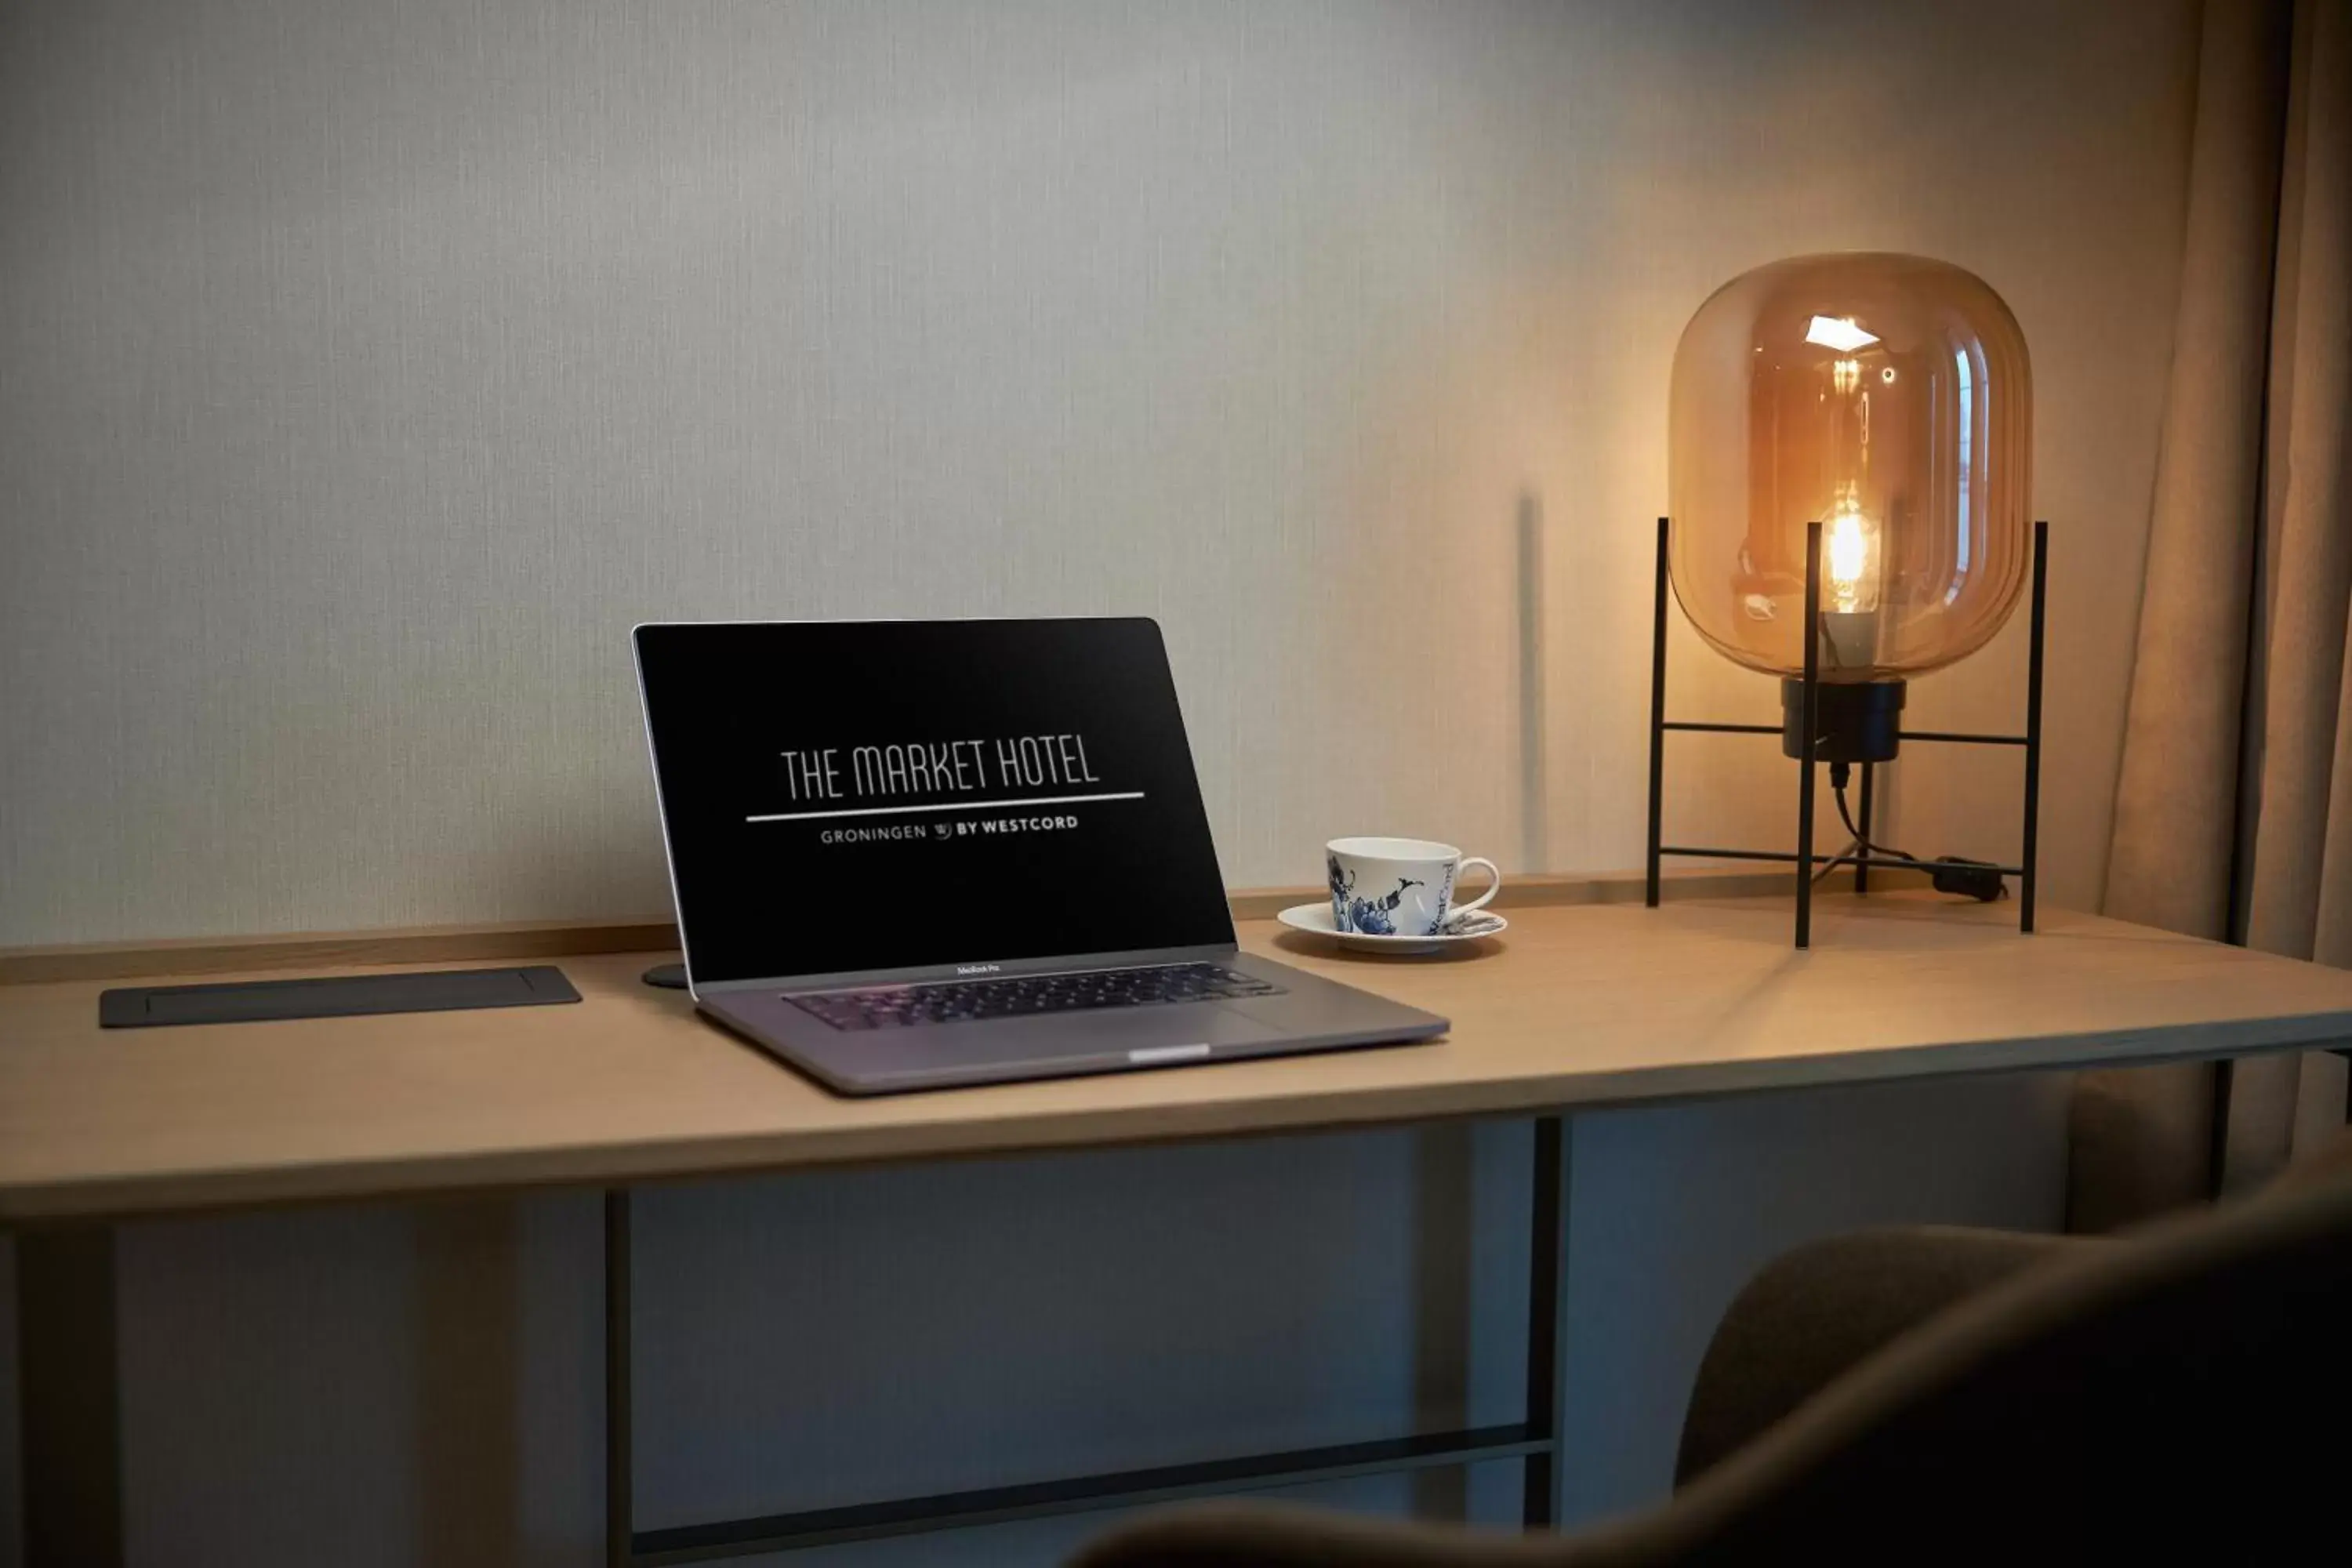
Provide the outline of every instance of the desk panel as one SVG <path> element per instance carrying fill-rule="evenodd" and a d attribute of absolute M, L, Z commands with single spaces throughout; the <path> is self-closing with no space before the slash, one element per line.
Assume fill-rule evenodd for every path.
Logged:
<path fill-rule="evenodd" d="M 655 954 L 598 954 L 561 961 L 585 999 L 579 1006 L 104 1032 L 96 1024 L 97 981 L 0 987 L 0 1221 L 116 1217 L 193 1209 L 552 1184 L 586 1184 L 1509 1113 L 1922 1076 L 2221 1056 L 2352 1040 L 2352 973 L 2065 911 L 2050 911 L 2040 935 L 2019 936 L 2010 910 L 1898 893 L 1822 900 L 1812 951 L 1790 950 L 1785 897 L 1511 910 L 1512 930 L 1477 952 L 1416 960 L 1342 955 L 1265 921 L 1243 925 L 1244 945 L 1452 1017 L 1450 1036 L 1429 1045 L 859 1100 L 835 1098 L 697 1017 L 683 994 L 646 988 L 636 977 Z"/>

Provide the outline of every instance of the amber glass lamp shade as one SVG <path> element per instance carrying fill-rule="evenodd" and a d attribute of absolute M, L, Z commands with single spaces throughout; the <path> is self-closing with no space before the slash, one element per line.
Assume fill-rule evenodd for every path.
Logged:
<path fill-rule="evenodd" d="M 1956 266 L 1894 253 L 1811 255 L 1746 272 L 1708 298 L 1684 331 L 1674 363 L 1669 429 L 1672 584 L 1685 614 L 1717 652 L 1756 670 L 1790 677 L 1803 671 L 1807 524 L 1822 523 L 1818 675 L 1826 683 L 1888 682 L 1948 665 L 1984 645 L 2002 625 L 2018 599 L 2029 565 L 2031 380 L 2026 346 L 2013 315 L 1988 284 Z"/>

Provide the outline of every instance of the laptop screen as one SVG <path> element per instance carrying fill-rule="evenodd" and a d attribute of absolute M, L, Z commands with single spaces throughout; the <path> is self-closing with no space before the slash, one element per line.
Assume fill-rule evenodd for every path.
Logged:
<path fill-rule="evenodd" d="M 1230 942 L 1233 930 L 1160 629 L 1149 619 L 648 625 L 635 630 L 637 657 L 682 932 L 695 984 L 938 966 Z"/>

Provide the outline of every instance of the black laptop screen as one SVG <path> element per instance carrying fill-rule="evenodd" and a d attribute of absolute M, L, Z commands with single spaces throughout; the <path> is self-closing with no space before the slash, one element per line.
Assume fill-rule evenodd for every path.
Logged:
<path fill-rule="evenodd" d="M 1234 934 L 1160 630 L 1149 619 L 654 625 L 636 629 L 636 649 L 681 923 L 695 983 L 937 966 L 1227 942 Z"/>

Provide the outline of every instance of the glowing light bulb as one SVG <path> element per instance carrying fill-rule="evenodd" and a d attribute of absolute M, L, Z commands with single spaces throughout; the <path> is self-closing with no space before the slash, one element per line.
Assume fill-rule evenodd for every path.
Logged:
<path fill-rule="evenodd" d="M 1850 482 L 1843 488 L 1823 538 L 1824 574 L 1832 601 L 1827 607 L 1841 614 L 1859 613 L 1876 608 L 1878 596 L 1875 580 L 1876 529 L 1861 510 L 1855 486 Z"/>
<path fill-rule="evenodd" d="M 1841 483 L 1822 535 L 1822 601 L 1820 625 L 1824 667 L 1832 670 L 1868 668 L 1877 658 L 1882 573 L 1881 535 L 1877 521 L 1862 509 L 1857 481 Z"/>

